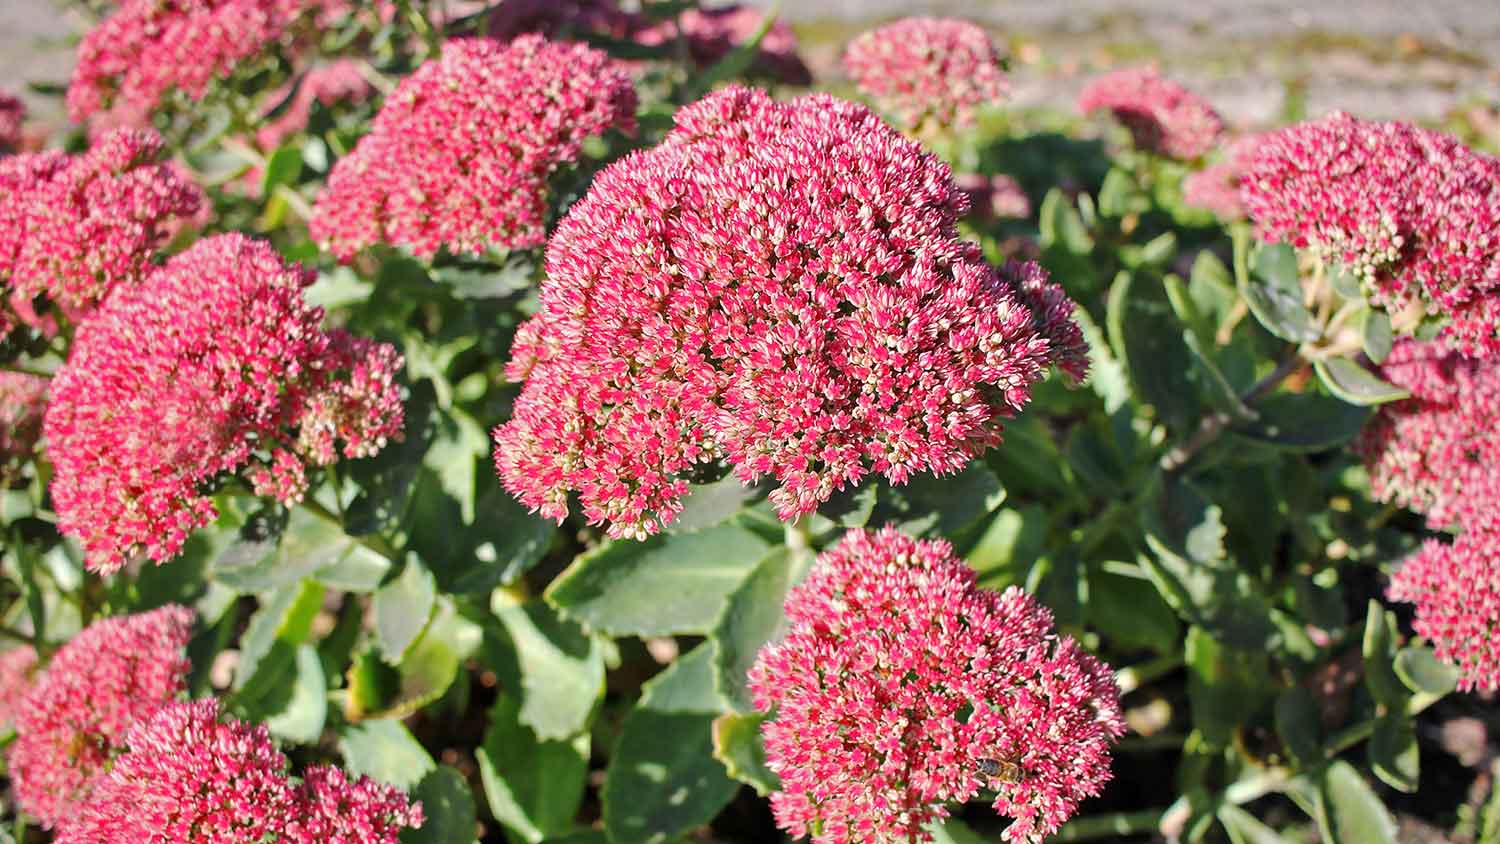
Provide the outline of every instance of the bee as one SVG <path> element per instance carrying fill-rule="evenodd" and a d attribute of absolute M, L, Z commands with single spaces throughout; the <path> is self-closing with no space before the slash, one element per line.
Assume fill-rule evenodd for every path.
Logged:
<path fill-rule="evenodd" d="M 1021 780 L 1023 773 L 1022 769 L 1016 760 L 1007 759 L 977 758 L 975 761 L 977 770 L 987 781 L 994 780 L 1004 783 L 1015 783 Z"/>

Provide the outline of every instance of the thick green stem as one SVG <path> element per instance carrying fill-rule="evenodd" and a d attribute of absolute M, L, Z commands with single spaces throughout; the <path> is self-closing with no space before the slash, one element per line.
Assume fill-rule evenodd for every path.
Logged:
<path fill-rule="evenodd" d="M 785 544 L 790 549 L 808 551 L 812 550 L 812 538 L 811 531 L 808 525 L 810 518 L 800 517 L 793 521 L 785 522 Z"/>

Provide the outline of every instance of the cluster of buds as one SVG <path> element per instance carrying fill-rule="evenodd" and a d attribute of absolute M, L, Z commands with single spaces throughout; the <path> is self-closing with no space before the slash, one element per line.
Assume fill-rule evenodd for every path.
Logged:
<path fill-rule="evenodd" d="M 1209 103 L 1174 81 L 1162 77 L 1154 67 L 1137 67 L 1109 72 L 1094 79 L 1081 92 L 1077 102 L 1078 109 L 1085 114 L 1100 110 L 1109 111 L 1131 134 L 1137 148 L 1170 158 L 1187 161 L 1202 157 L 1215 146 L 1223 129 L 1220 117 Z"/>
<path fill-rule="evenodd" d="M 747 483 L 769 474 L 781 484 L 770 498 L 784 519 L 810 512 L 837 491 L 875 472 L 900 485 L 917 473 L 951 474 L 1000 441 L 1002 424 L 1028 401 L 1032 385 L 1054 364 L 1077 379 L 1087 372 L 1087 351 L 1066 296 L 1035 264 L 1011 263 L 997 270 L 955 231 L 968 203 L 947 166 L 864 108 L 821 94 L 778 103 L 759 91 L 729 87 L 677 112 L 677 126 L 660 146 L 625 158 L 603 171 L 550 239 L 540 312 L 517 332 L 508 375 L 526 382 L 509 421 L 494 431 L 496 467 L 507 488 L 531 509 L 561 521 L 575 491 L 590 522 L 607 523 L 610 536 L 644 536 L 674 518 L 695 467 L 722 459 Z"/>
<path fill-rule="evenodd" d="M 154 257 L 183 225 L 193 220 L 205 203 L 202 192 L 169 163 L 161 163 L 162 141 L 153 131 L 121 130 L 106 132 L 84 153 L 72 156 L 53 151 L 0 158 L 0 287 L 8 291 L 9 317 L 0 311 L 0 334 L 22 322 L 50 333 L 56 326 L 54 315 L 37 309 L 40 299 L 76 323 L 118 286 L 138 281 L 151 268 Z"/>
<path fill-rule="evenodd" d="M 917 128 L 928 122 L 940 127 L 971 124 L 977 108 L 1005 98 L 1009 87 L 991 37 L 980 26 L 964 20 L 916 17 L 902 19 L 860 35 L 848 45 L 843 57 L 844 67 L 861 91 L 908 128 Z"/>
<path fill-rule="evenodd" d="M 111 573 L 141 552 L 160 563 L 176 555 L 190 532 L 216 518 L 213 502 L 204 489 L 222 475 L 243 469 L 258 492 L 292 503 L 306 491 L 305 465 L 322 466 L 342 457 L 366 457 L 402 434 L 403 416 L 395 374 L 403 362 L 391 346 L 321 329 L 322 311 L 304 302 L 302 290 L 314 280 L 311 271 L 286 263 L 269 244 L 228 233 L 203 239 L 133 286 L 118 290 L 79 330 L 69 359 L 55 377 L 44 423 L 50 457 L 57 469 L 50 487 L 62 532 L 80 539 L 90 569 Z"/>
<path fill-rule="evenodd" d="M 1474 357 L 1500 352 L 1500 159 L 1469 149 L 1454 137 L 1398 122 L 1370 122 L 1338 113 L 1262 136 L 1242 181 L 1241 197 L 1250 218 L 1266 241 L 1286 241 L 1339 265 L 1358 277 L 1371 304 L 1399 310 L 1414 302 L 1447 319 L 1441 331 L 1450 346 Z"/>
<path fill-rule="evenodd" d="M 338 768 L 320 765 L 304 771 L 299 782 L 288 775 L 289 761 L 276 749 L 265 726 L 243 723 L 223 714 L 216 699 L 171 703 L 135 725 L 121 741 L 123 752 L 96 782 L 89 800 L 58 833 L 57 844 L 105 844 L 118 841 L 210 841 L 224 844 L 396 844 L 403 829 L 420 827 L 424 820 L 421 804 L 410 804 L 404 793 L 364 777 L 351 780 Z"/>
<path fill-rule="evenodd" d="M 479 255 L 490 249 L 524 249 L 544 243 L 549 213 L 549 177 L 580 158 L 584 140 L 612 129 L 634 131 L 637 97 L 626 69 L 599 51 L 577 43 L 552 43 L 537 35 L 527 35 L 504 45 L 490 39 L 458 39 L 445 43 L 442 54 L 403 80 L 376 116 L 372 130 L 334 168 L 316 203 L 310 226 L 311 235 L 344 261 L 377 242 L 403 246 L 420 256 L 431 257 L 444 248 L 455 254 Z"/>
<path fill-rule="evenodd" d="M 816 844 L 931 840 L 926 827 L 947 815 L 947 804 L 973 799 L 983 787 L 995 789 L 994 810 L 1014 819 L 1003 835 L 1010 842 L 1036 842 L 1053 832 L 1109 780 L 1109 747 L 1125 730 L 1119 691 L 1110 668 L 1054 629 L 1050 613 L 1016 586 L 1000 593 L 977 588 L 973 571 L 943 541 L 917 541 L 888 527 L 877 533 L 851 531 L 836 548 L 819 556 L 806 580 L 791 591 L 785 606 L 789 629 L 784 639 L 763 649 L 749 675 L 756 708 L 775 715 L 763 728 L 768 764 L 782 779 L 770 802 L 779 825 L 795 838 L 810 834 Z"/>

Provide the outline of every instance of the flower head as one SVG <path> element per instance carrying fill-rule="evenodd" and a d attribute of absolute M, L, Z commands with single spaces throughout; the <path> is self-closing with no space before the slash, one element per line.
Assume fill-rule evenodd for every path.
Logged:
<path fill-rule="evenodd" d="M 1415 603 L 1414 631 L 1432 642 L 1438 658 L 1459 668 L 1459 689 L 1466 691 L 1478 689 L 1488 691 L 1500 690 L 1500 534 L 1487 530 L 1465 532 L 1450 544 L 1430 538 L 1417 553 L 1407 559 L 1392 577 L 1387 593 L 1390 600 Z"/>
<path fill-rule="evenodd" d="M 1125 728 L 1113 672 L 1070 638 L 1055 634 L 1050 613 L 1016 586 L 1000 594 L 976 587 L 974 574 L 943 541 L 916 541 L 889 527 L 879 532 L 851 531 L 837 547 L 819 556 L 806 580 L 790 592 L 785 607 L 789 630 L 784 639 L 763 648 L 749 676 L 756 708 L 775 715 L 762 729 L 769 765 L 781 776 L 781 790 L 770 798 L 778 824 L 795 838 L 810 834 L 818 844 L 928 838 L 922 827 L 947 815 L 946 804 L 972 799 L 983 786 L 996 789 L 995 810 L 1015 819 L 1003 836 L 1010 842 L 1034 842 L 1051 833 L 1109 779 L 1109 746 Z"/>
<path fill-rule="evenodd" d="M 301 0 L 120 0 L 111 14 L 82 38 L 67 96 L 68 113 L 76 122 L 119 104 L 147 113 L 157 108 L 171 91 L 180 91 L 192 100 L 200 100 L 214 81 L 228 76 L 240 65 L 283 37 L 303 12 L 317 4 Z"/>
<path fill-rule="evenodd" d="M 31 645 L 22 645 L 0 653 L 0 733 L 8 731 L 12 725 L 14 716 L 18 705 L 31 686 L 37 663 L 37 653 Z"/>
<path fill-rule="evenodd" d="M 1180 160 L 1196 159 L 1212 149 L 1222 130 L 1221 119 L 1209 103 L 1174 81 L 1164 78 L 1152 67 L 1138 67 L 1109 72 L 1094 79 L 1081 91 L 1077 105 L 1084 114 L 1106 109 L 1129 130 L 1138 148 Z"/>
<path fill-rule="evenodd" d="M 1457 524 L 1472 528 L 1491 522 L 1500 528 L 1499 498 L 1492 494 L 1500 481 L 1500 368 L 1486 359 L 1468 359 L 1438 342 L 1400 338 L 1380 368 L 1381 377 L 1411 392 L 1410 398 L 1381 405 L 1352 445 L 1369 470 L 1373 494 L 1380 500 L 1393 501 L 1425 515 L 1435 529 Z"/>
<path fill-rule="evenodd" d="M 49 379 L 22 373 L 0 372 L 0 490 L 5 489 L 23 464 L 31 460 L 35 455 L 37 442 L 41 433 Z"/>
<path fill-rule="evenodd" d="M 972 124 L 975 108 L 1004 99 L 1009 88 L 991 37 L 978 25 L 959 19 L 915 17 L 902 19 L 860 35 L 847 46 L 842 61 L 861 92 L 867 95 L 908 127 L 916 127 L 929 120 L 940 126 Z"/>
<path fill-rule="evenodd" d="M 526 383 L 510 421 L 494 430 L 496 469 L 509 490 L 545 517 L 564 518 L 570 493 L 578 492 L 585 516 L 617 537 L 651 534 L 677 514 L 690 474 L 699 463 L 724 460 L 748 483 L 769 474 L 782 484 L 771 496 L 784 519 L 812 511 L 833 493 L 875 471 L 900 484 L 919 472 L 953 473 L 1000 440 L 1001 424 L 1027 402 L 1031 387 L 1052 363 L 1079 377 L 1088 365 L 1070 302 L 1034 263 L 991 268 L 954 227 L 967 202 L 945 165 L 860 106 L 820 94 L 780 103 L 757 91 L 730 87 L 678 112 L 676 128 L 662 144 L 607 167 L 558 227 L 549 244 L 540 312 L 518 331 L 507 374 Z"/>
<path fill-rule="evenodd" d="M 0 91 L 0 155 L 16 151 L 20 146 L 23 139 L 22 127 L 27 113 L 25 103 L 17 97 L 5 91 Z"/>
<path fill-rule="evenodd" d="M 88 799 L 98 776 L 105 771 L 131 726 L 153 714 L 185 691 L 190 664 L 185 654 L 195 618 L 191 610 L 173 605 L 146 613 L 108 618 L 90 625 L 60 649 L 14 710 L 17 737 L 8 750 L 7 762 L 20 806 L 48 827 L 65 824 Z"/>
<path fill-rule="evenodd" d="M 1500 159 L 1468 149 L 1454 137 L 1397 122 L 1369 122 L 1338 113 L 1263 136 L 1242 185 L 1242 199 L 1261 236 L 1268 241 L 1283 240 L 1350 269 L 1361 281 L 1372 304 L 1399 308 L 1413 301 L 1448 318 L 1442 333 L 1451 346 L 1473 356 L 1500 353 Z"/>
<path fill-rule="evenodd" d="M 1240 185 L 1249 167 L 1261 136 L 1252 134 L 1243 136 L 1233 141 L 1224 151 L 1219 161 L 1187 176 L 1182 183 L 1183 201 L 1188 205 L 1210 211 L 1223 220 L 1229 221 L 1243 219 L 1246 212 L 1240 196 Z"/>
<path fill-rule="evenodd" d="M 188 534 L 217 515 L 203 488 L 221 474 L 243 470 L 258 492 L 294 502 L 306 489 L 303 467 L 372 454 L 401 434 L 403 418 L 394 374 L 403 361 L 390 346 L 320 329 L 322 311 L 305 303 L 301 293 L 314 277 L 310 271 L 285 263 L 269 244 L 232 234 L 205 238 L 136 285 L 118 290 L 79 331 L 69 359 L 54 380 L 44 427 L 56 472 L 51 487 L 62 531 L 81 540 L 90 569 L 112 572 L 140 552 L 161 563 L 177 554 Z"/>
<path fill-rule="evenodd" d="M 685 42 L 694 65 L 706 70 L 756 34 L 766 14 L 765 10 L 737 3 L 709 8 L 689 8 L 673 19 L 637 26 L 631 37 L 638 43 L 650 46 L 671 44 L 680 36 Z M 798 40 L 791 27 L 779 18 L 774 20 L 760 41 L 746 73 L 794 85 L 808 85 L 812 74 L 798 53 Z"/>
<path fill-rule="evenodd" d="M 339 769 L 320 766 L 307 770 L 299 784 L 288 777 L 289 760 L 276 749 L 266 728 L 224 717 L 216 699 L 174 703 L 133 728 L 122 743 L 126 750 L 96 785 L 91 799 L 57 837 L 58 844 L 100 844 L 117 841 L 211 841 L 220 844 L 258 844 L 272 840 L 286 844 L 395 844 L 402 828 L 422 826 L 421 804 L 412 805 L 397 789 L 363 778 L 351 781 Z"/>
<path fill-rule="evenodd" d="M 634 131 L 637 99 L 627 72 L 602 52 L 577 43 L 552 43 L 532 34 L 503 45 L 489 39 L 459 39 L 446 42 L 442 55 L 403 80 L 378 113 L 372 131 L 335 167 L 317 201 L 309 230 L 343 260 L 376 243 L 398 244 L 428 258 L 444 247 L 455 253 L 479 254 L 489 247 L 516 249 L 540 245 L 546 238 L 550 175 L 579 158 L 583 140 L 613 128 Z"/>
<path fill-rule="evenodd" d="M 20 320 L 37 326 L 46 319 L 35 312 L 32 300 L 42 297 L 76 322 L 118 285 L 139 280 L 176 228 L 198 213 L 204 201 L 203 193 L 170 164 L 160 162 L 163 141 L 152 131 L 115 130 L 102 136 L 86 153 L 76 156 L 48 153 L 0 158 L 0 220 L 0 283 L 9 288 L 9 304 Z"/>

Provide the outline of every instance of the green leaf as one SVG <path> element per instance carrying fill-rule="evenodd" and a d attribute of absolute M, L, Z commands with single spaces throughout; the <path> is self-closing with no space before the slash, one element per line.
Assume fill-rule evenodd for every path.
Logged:
<path fill-rule="evenodd" d="M 1500 784 L 1492 784 L 1490 796 L 1480 813 L 1478 837 L 1478 844 L 1500 844 Z"/>
<path fill-rule="evenodd" d="M 849 485 L 833 494 L 830 499 L 819 507 L 813 519 L 825 520 L 835 526 L 845 528 L 856 528 L 865 526 L 873 514 L 879 495 L 880 484 L 870 482 L 857 485 Z M 814 521 L 814 530 L 821 532 L 823 526 L 820 522 Z"/>
<path fill-rule="evenodd" d="M 762 491 L 756 487 L 742 484 L 731 471 L 720 479 L 711 483 L 692 485 L 683 501 L 683 509 L 667 528 L 668 532 L 677 533 L 697 531 L 719 525 L 743 509 L 746 505 L 760 496 Z"/>
<path fill-rule="evenodd" d="M 1227 803 L 1219 806 L 1216 813 L 1219 820 L 1229 835 L 1232 844 L 1286 844 L 1286 840 L 1277 832 L 1257 819 L 1249 813 L 1235 805 Z"/>
<path fill-rule="evenodd" d="M 424 468 L 417 481 L 411 521 L 413 525 L 412 543 L 432 570 L 440 591 L 457 594 L 485 595 L 498 586 L 512 583 L 545 556 L 557 531 L 557 524 L 530 513 L 490 476 L 484 479 L 486 489 L 479 497 L 476 507 L 477 517 L 471 524 L 463 524 L 458 502 L 442 491 L 433 473 Z"/>
<path fill-rule="evenodd" d="M 1412 719 L 1404 712 L 1396 711 L 1377 718 L 1368 748 L 1369 761 L 1375 775 L 1392 788 L 1407 793 L 1416 792 L 1419 783 L 1420 755 Z"/>
<path fill-rule="evenodd" d="M 1074 310 L 1073 318 L 1080 328 L 1089 350 L 1090 364 L 1088 386 L 1104 403 L 1106 411 L 1112 414 L 1130 400 L 1131 390 L 1127 373 L 1119 361 L 1115 359 L 1104 332 L 1083 308 Z"/>
<path fill-rule="evenodd" d="M 530 253 L 516 252 L 506 256 L 501 265 L 450 266 L 431 269 L 431 276 L 434 280 L 447 285 L 455 298 L 462 300 L 491 299 L 507 298 L 531 289 L 538 270 L 537 260 Z"/>
<path fill-rule="evenodd" d="M 430 755 L 399 720 L 383 719 L 345 725 L 339 728 L 338 748 L 345 761 L 345 768 L 355 776 L 366 776 L 408 792 L 437 767 Z"/>
<path fill-rule="evenodd" d="M 303 164 L 301 148 L 286 144 L 274 151 L 268 158 L 262 175 L 261 192 L 263 197 L 270 198 L 278 186 L 294 184 L 301 174 Z"/>
<path fill-rule="evenodd" d="M 651 682 L 644 684 L 640 705 L 658 712 L 720 713 L 726 709 L 725 701 L 715 687 L 714 665 L 715 647 L 713 642 L 707 640 L 676 659 L 669 667 L 670 675 L 665 671 Z"/>
<path fill-rule="evenodd" d="M 1021 582 L 1025 578 L 1026 570 L 1044 552 L 1048 523 L 1046 509 L 1033 503 L 1023 509 L 1003 508 L 996 513 L 992 520 L 965 555 L 966 560 L 979 574 L 980 583 L 989 588 L 1001 588 Z"/>
<path fill-rule="evenodd" d="M 556 578 L 546 592 L 545 599 L 565 617 L 612 636 L 651 636 L 707 633 L 712 626 L 727 598 L 765 554 L 768 545 L 755 534 L 731 523 L 692 533 L 651 537 L 644 541 L 613 541 L 578 556 L 568 568 Z"/>
<path fill-rule="evenodd" d="M 544 741 L 519 720 L 520 704 L 513 695 L 501 695 L 490 712 L 490 725 L 476 754 L 485 793 L 492 813 L 510 832 L 531 843 L 567 832 L 571 828 L 583 796 L 588 769 L 590 738 L 586 732 L 568 740 Z"/>
<path fill-rule="evenodd" d="M 1105 175 L 1098 194 L 1098 211 L 1107 218 L 1119 219 L 1133 213 L 1142 214 L 1150 209 L 1150 199 L 1139 187 L 1131 176 L 1121 169 L 1111 168 Z"/>
<path fill-rule="evenodd" d="M 1215 340 L 1219 329 L 1232 314 L 1240 299 L 1233 277 L 1229 270 L 1212 250 L 1204 249 L 1197 253 L 1189 275 L 1189 292 L 1197 312 L 1204 323 L 1200 328 L 1200 337 L 1205 343 Z"/>
<path fill-rule="evenodd" d="M 1265 651 L 1253 651 L 1232 647 L 1216 639 L 1207 630 L 1195 626 L 1189 629 L 1185 645 L 1185 656 L 1189 671 L 1188 696 L 1193 715 L 1193 722 L 1209 745 L 1219 748 L 1228 746 L 1236 728 L 1257 711 L 1271 692 L 1264 681 L 1270 669 Z"/>
<path fill-rule="evenodd" d="M 471 844 L 475 839 L 476 809 L 472 790 L 462 773 L 447 765 L 439 765 L 420 780 L 410 795 L 412 800 L 422 805 L 424 819 L 421 828 L 403 830 L 399 839 L 402 844 Z"/>
<path fill-rule="evenodd" d="M 726 713 L 713 721 L 712 728 L 713 756 L 723 763 L 730 776 L 739 781 L 751 785 L 763 798 L 780 787 L 779 777 L 768 766 L 760 727 L 766 719 L 766 714 L 744 715 L 737 713 Z"/>
<path fill-rule="evenodd" d="M 1250 256 L 1250 272 L 1239 279 L 1240 291 L 1254 316 L 1273 335 L 1293 343 L 1305 343 L 1318 339 L 1320 331 L 1313 316 L 1303 304 L 1303 294 L 1295 251 L 1287 244 L 1262 245 Z"/>
<path fill-rule="evenodd" d="M 710 647 L 705 643 L 644 685 L 642 699 L 625 718 L 608 768 L 602 794 L 604 823 L 612 844 L 662 844 L 710 821 L 740 788 L 713 754 L 712 728 L 718 709 L 681 709 L 695 700 L 702 706 L 706 682 L 706 661 L 698 652 Z"/>
<path fill-rule="evenodd" d="M 1317 803 L 1319 825 L 1327 844 L 1396 844 L 1396 825 L 1389 812 L 1358 771 L 1346 761 L 1338 760 L 1330 764 L 1318 782 Z"/>
<path fill-rule="evenodd" d="M 277 712 L 290 690 L 289 683 L 295 678 L 296 651 L 307 640 L 313 619 L 321 607 L 324 588 L 310 579 L 299 583 L 283 587 L 268 597 L 252 616 L 241 639 L 239 660 L 232 686 L 237 706 L 248 712 L 265 714 Z"/>
<path fill-rule="evenodd" d="M 950 536 L 974 524 L 1002 504 L 1007 493 L 996 476 L 982 461 L 972 461 L 957 474 L 940 477 L 926 473 L 914 476 L 905 486 L 889 486 L 882 482 L 870 522 L 881 525 L 893 525 L 912 536 Z"/>
<path fill-rule="evenodd" d="M 1064 192 L 1057 188 L 1053 188 L 1047 192 L 1039 209 L 1040 243 L 1044 249 L 1059 246 L 1071 255 L 1084 256 L 1093 251 L 1093 238 L 1088 232 L 1082 219 Z"/>
<path fill-rule="evenodd" d="M 1193 372 L 1196 381 L 1203 386 L 1203 391 L 1212 405 L 1217 409 L 1227 413 L 1235 419 L 1243 422 L 1254 421 L 1259 413 L 1247 406 L 1240 396 L 1240 392 L 1229 380 L 1214 360 L 1210 352 L 1193 332 L 1186 330 L 1183 334 L 1184 345 L 1191 353 L 1191 359 L 1194 365 Z"/>
<path fill-rule="evenodd" d="M 327 682 L 317 650 L 313 645 L 304 644 L 297 648 L 295 658 L 295 679 L 286 705 L 263 719 L 272 734 L 283 741 L 305 744 L 315 744 L 321 736 L 327 715 Z"/>
<path fill-rule="evenodd" d="M 1383 309 L 1366 308 L 1361 315 L 1360 325 L 1363 349 L 1372 362 L 1378 365 L 1384 362 L 1393 347 L 1393 329 L 1389 314 Z"/>
<path fill-rule="evenodd" d="M 1111 346 L 1127 373 L 1137 401 L 1155 408 L 1155 416 L 1179 433 L 1194 424 L 1199 414 L 1197 390 L 1182 362 L 1190 359 L 1190 352 L 1184 343 L 1182 326 L 1173 312 L 1161 285 L 1147 283 L 1133 273 L 1121 271 L 1110 287 L 1107 303 L 1106 326 Z"/>
<path fill-rule="evenodd" d="M 716 646 L 715 662 L 716 688 L 734 710 L 747 714 L 754 712 L 746 676 L 762 646 L 783 634 L 785 621 L 783 607 L 788 591 L 806 574 L 813 562 L 813 554 L 808 550 L 783 547 L 774 548 L 759 562 L 751 573 L 729 596 L 709 636 Z"/>
<path fill-rule="evenodd" d="M 1378 601 L 1371 599 L 1367 605 L 1367 614 L 1362 643 L 1365 683 L 1375 701 L 1392 711 L 1403 712 L 1410 693 L 1404 686 L 1393 668 L 1393 662 L 1397 655 L 1396 637 L 1397 633 L 1395 615 L 1384 609 Z"/>
<path fill-rule="evenodd" d="M 1124 648 L 1146 647 L 1165 654 L 1174 651 L 1181 641 L 1181 626 L 1176 616 L 1149 580 L 1112 573 L 1095 571 L 1089 574 L 1089 600 L 1085 605 L 1090 625 L 1106 636 L 1111 643 Z"/>
<path fill-rule="evenodd" d="M 1397 653 L 1394 665 L 1395 672 L 1405 685 L 1413 691 L 1434 696 L 1442 696 L 1456 690 L 1460 674 L 1456 667 L 1439 661 L 1431 648 L 1408 646 Z"/>
<path fill-rule="evenodd" d="M 1291 452 L 1308 452 L 1323 451 L 1344 446 L 1359 432 L 1371 414 L 1370 409 L 1315 392 L 1303 393 L 1278 392 L 1261 399 L 1256 405 L 1257 419 L 1234 428 L 1235 435 Z"/>
<path fill-rule="evenodd" d="M 1321 718 L 1316 699 L 1308 689 L 1296 684 L 1282 692 L 1277 699 L 1274 712 L 1276 729 L 1283 745 L 1300 766 L 1306 768 L 1314 766 L 1324 760 L 1320 727 Z"/>
<path fill-rule="evenodd" d="M 502 608 L 496 615 L 508 634 L 520 680 L 521 697 L 520 722 L 533 729 L 541 740 L 568 739 L 586 728 L 604 691 L 604 646 L 574 622 L 562 619 L 540 602 L 533 603 Z"/>
<path fill-rule="evenodd" d="M 447 409 L 442 421 L 423 460 L 423 465 L 434 473 L 440 482 L 442 490 L 459 503 L 462 522 L 466 525 L 473 523 L 475 516 L 476 484 L 479 464 L 488 460 L 489 438 L 483 427 L 470 415 L 461 409 L 454 407 Z"/>
<path fill-rule="evenodd" d="M 458 675 L 462 662 L 478 650 L 482 637 L 481 628 L 457 614 L 448 597 L 439 598 L 433 619 L 396 668 L 392 669 L 372 651 L 367 650 L 358 656 L 350 672 L 350 691 L 346 715 L 352 721 L 367 719 L 404 718 L 440 698 Z"/>
<path fill-rule="evenodd" d="M 436 589 L 433 576 L 415 555 L 408 555 L 405 567 L 399 576 L 376 591 L 371 602 L 377 643 L 388 662 L 396 665 L 421 635 L 431 618 L 436 604 Z"/>
<path fill-rule="evenodd" d="M 1332 394 L 1348 402 L 1359 405 L 1376 405 L 1410 397 L 1408 391 L 1383 380 L 1353 360 L 1346 358 L 1328 358 L 1315 361 L 1314 368 L 1320 379 Z"/>
<path fill-rule="evenodd" d="M 250 518 L 240 530 L 240 538 L 215 560 L 211 574 L 215 580 L 240 592 L 253 592 L 274 589 L 331 570 L 339 573 L 336 578 L 347 577 L 352 570 L 382 568 L 389 565 L 389 561 L 344 532 L 340 526 L 302 507 L 295 507 L 288 514 L 284 529 L 279 530 L 273 515 L 262 513 Z"/>

